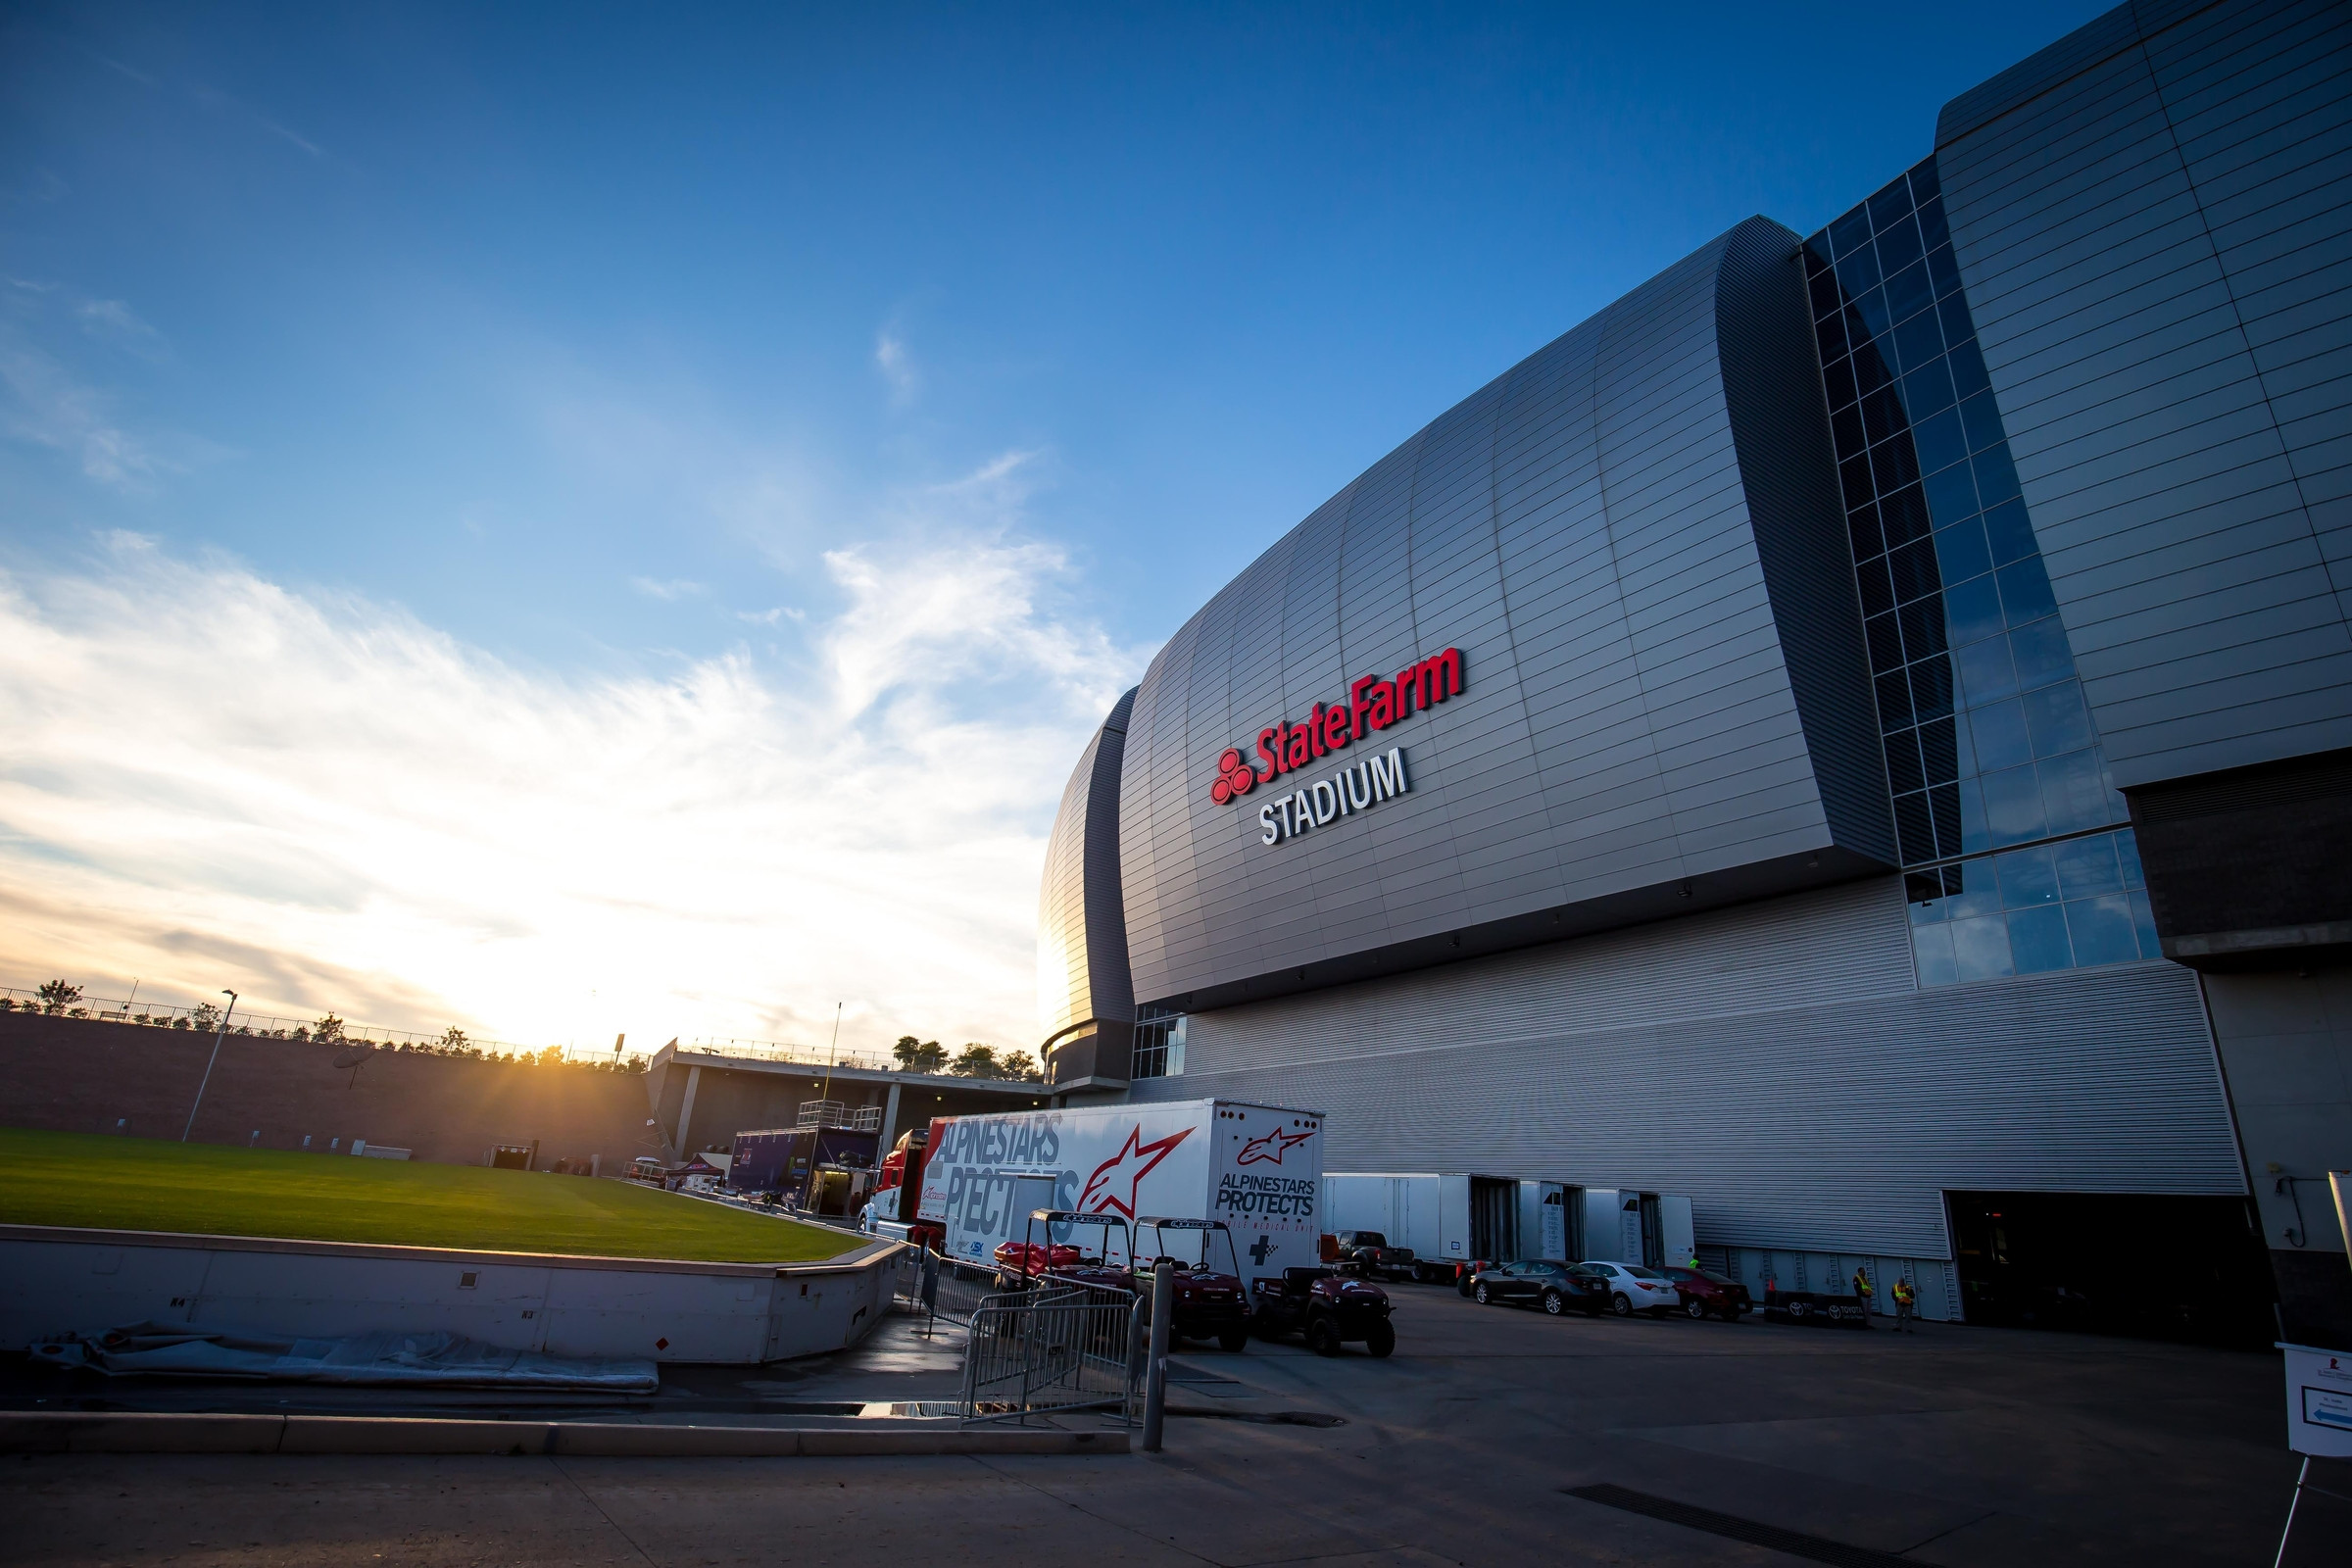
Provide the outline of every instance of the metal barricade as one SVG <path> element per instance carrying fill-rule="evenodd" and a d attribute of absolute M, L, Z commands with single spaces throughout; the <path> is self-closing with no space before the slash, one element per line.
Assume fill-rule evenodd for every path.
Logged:
<path fill-rule="evenodd" d="M 1145 1302 L 1134 1293 L 1106 1287 L 1053 1281 L 1035 1290 L 988 1297 L 972 1311 L 967 1333 L 960 1415 L 965 1424 L 1004 1420 L 1023 1422 L 1032 1415 L 1102 1408 L 1130 1426 L 1137 1416 L 1145 1358 Z"/>

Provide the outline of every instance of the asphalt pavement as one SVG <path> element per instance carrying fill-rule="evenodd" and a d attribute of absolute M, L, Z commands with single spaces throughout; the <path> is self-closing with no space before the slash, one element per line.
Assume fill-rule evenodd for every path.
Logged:
<path fill-rule="evenodd" d="M 1933 1323 L 1914 1335 L 1680 1321 L 1551 1320 L 1532 1311 L 1479 1307 L 1441 1288 L 1398 1286 L 1396 1356 L 1318 1358 L 1298 1346 L 1255 1343 L 1237 1356 L 1195 1345 L 1180 1353 L 1164 1454 L 1083 1458 L 660 1459 L 19 1455 L 0 1462 L 0 1562 L 51 1564 L 873 1564 L 906 1556 L 1038 1568 L 1084 1564 L 1361 1565 L 1419 1563 L 1862 1564 L 2269 1564 L 2297 1471 L 2284 1446 L 2281 1370 L 2273 1354 Z M 0 1407 L 306 1410 L 817 1424 L 906 1410 L 954 1392 L 959 1346 L 895 1318 L 855 1352 L 764 1368 L 666 1368 L 661 1396 L 617 1401 L 123 1382 L 0 1366 Z M 2307 1493 L 2290 1565 L 2345 1561 L 2352 1503 Z M 2315 1465 L 2317 1485 L 2352 1496 L 2352 1464 Z"/>

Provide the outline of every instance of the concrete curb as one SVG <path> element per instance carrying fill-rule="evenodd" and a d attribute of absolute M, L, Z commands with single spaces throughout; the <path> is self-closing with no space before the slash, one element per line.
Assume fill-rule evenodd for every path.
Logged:
<path fill-rule="evenodd" d="M 323 1416 L 83 1412 L 16 1412 L 0 1414 L 0 1452 L 44 1453 L 433 1454 L 705 1457 L 990 1454 L 1092 1455 L 1128 1453 L 1128 1433 L 992 1428 L 786 1428 Z"/>

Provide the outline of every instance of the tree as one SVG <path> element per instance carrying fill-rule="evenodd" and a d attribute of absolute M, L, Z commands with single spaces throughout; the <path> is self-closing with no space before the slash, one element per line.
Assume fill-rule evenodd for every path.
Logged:
<path fill-rule="evenodd" d="M 937 1041 L 923 1042 L 910 1035 L 901 1037 L 892 1049 L 892 1055 L 906 1071 L 930 1073 L 939 1071 L 946 1060 L 946 1051 Z"/>
<path fill-rule="evenodd" d="M 979 1043 L 967 1043 L 949 1069 L 954 1074 L 970 1078 L 996 1079 L 1003 1076 L 1003 1071 L 992 1047 Z"/>
<path fill-rule="evenodd" d="M 1026 1052 L 1010 1051 L 999 1061 L 1003 1077 L 1009 1080 L 1037 1083 L 1044 1081 L 1042 1072 L 1034 1058 Z"/>
<path fill-rule="evenodd" d="M 311 1038 L 318 1043 L 336 1043 L 344 1038 L 344 1021 L 330 1012 L 317 1020 L 312 1027 Z"/>
<path fill-rule="evenodd" d="M 62 1014 L 68 1007 L 81 1000 L 82 989 L 60 978 L 43 984 L 36 992 L 43 1012 L 50 1015 Z"/>
<path fill-rule="evenodd" d="M 220 1021 L 220 1012 L 217 1006 L 208 1002 L 199 1004 L 190 1014 L 189 1022 L 192 1028 L 201 1031 L 212 1031 Z"/>
<path fill-rule="evenodd" d="M 463 1051 L 469 1043 L 466 1034 L 455 1025 L 447 1026 L 438 1044 L 445 1051 Z"/>

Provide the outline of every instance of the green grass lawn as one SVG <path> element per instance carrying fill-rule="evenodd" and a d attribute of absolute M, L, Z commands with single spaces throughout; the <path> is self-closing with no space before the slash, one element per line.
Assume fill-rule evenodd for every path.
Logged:
<path fill-rule="evenodd" d="M 0 1128 L 0 1223 L 178 1232 L 476 1250 L 712 1261 L 778 1262 L 823 1259 L 851 1250 L 855 1239 L 836 1231 L 759 1215 L 620 1181 L 471 1167 Z"/>

